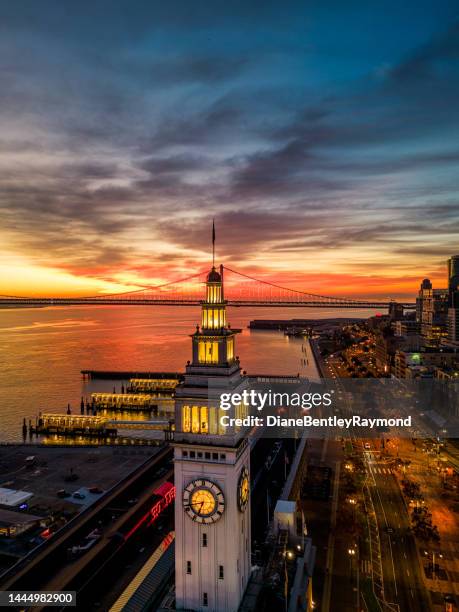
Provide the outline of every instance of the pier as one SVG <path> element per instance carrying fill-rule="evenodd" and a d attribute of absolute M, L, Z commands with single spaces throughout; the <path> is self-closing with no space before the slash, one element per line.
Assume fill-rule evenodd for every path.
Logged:
<path fill-rule="evenodd" d="M 30 425 L 30 432 L 33 434 L 54 434 L 66 436 L 80 436 L 104 438 L 109 437 L 116 437 L 117 433 L 117 429 L 110 425 L 110 423 L 105 417 L 98 416 L 72 415 L 45 413 L 39 417 L 35 426 Z"/>
<path fill-rule="evenodd" d="M 180 380 L 177 378 L 160 378 L 157 377 L 153 378 L 130 378 L 127 390 L 128 393 L 151 393 L 160 392 L 173 393 Z"/>
<path fill-rule="evenodd" d="M 150 379 L 161 380 L 168 379 L 180 382 L 184 379 L 184 374 L 177 372 L 147 372 L 125 371 L 121 371 L 117 370 L 113 371 L 101 370 L 84 369 L 80 371 L 84 379 L 98 379 L 119 380 L 142 379 Z"/>
<path fill-rule="evenodd" d="M 157 409 L 157 404 L 153 402 L 154 398 L 150 394 L 130 393 L 110 393 L 99 392 L 91 394 L 92 408 L 98 411 L 104 409 L 115 411 L 139 411 L 150 412 L 153 408 Z"/>
<path fill-rule="evenodd" d="M 129 430 L 156 430 L 168 432 L 172 431 L 174 427 L 173 421 L 166 418 L 155 418 L 147 420 L 120 420 L 99 416 L 73 415 L 49 413 L 45 413 L 38 418 L 35 426 L 30 425 L 30 430 L 31 434 L 46 435 L 78 436 L 102 438 L 115 438 L 118 434 L 118 429 Z"/>

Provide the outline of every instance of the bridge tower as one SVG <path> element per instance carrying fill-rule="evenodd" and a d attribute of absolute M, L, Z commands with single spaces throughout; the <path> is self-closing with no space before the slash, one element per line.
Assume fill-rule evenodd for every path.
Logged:
<path fill-rule="evenodd" d="M 241 392 L 247 385 L 235 353 L 235 333 L 227 323 L 223 281 L 223 268 L 218 272 L 213 265 L 207 277 L 205 299 L 202 303 L 201 324 L 192 336 L 192 361 L 188 362 L 183 383 L 176 388 L 174 448 L 174 463 L 176 491 L 175 518 L 176 541 L 175 550 L 176 609 L 204 612 L 233 612 L 237 611 L 247 585 L 250 573 L 251 545 L 251 531 L 249 502 L 250 482 L 250 455 L 249 446 L 242 429 L 222 426 L 220 419 L 223 415 L 240 417 L 247 413 L 243 405 L 224 412 L 219 406 L 219 395 L 223 392 Z"/>

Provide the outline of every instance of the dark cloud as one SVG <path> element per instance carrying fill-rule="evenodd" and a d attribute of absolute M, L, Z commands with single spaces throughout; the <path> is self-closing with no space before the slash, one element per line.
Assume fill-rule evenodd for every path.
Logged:
<path fill-rule="evenodd" d="M 459 122 L 458 25 L 439 20 L 424 26 L 417 39 L 411 29 L 404 37 L 413 37 L 411 47 L 401 43 L 386 46 L 387 61 L 371 43 L 367 59 L 359 32 L 327 43 L 330 24 L 318 4 L 293 3 L 288 9 L 275 2 L 218 2 L 176 3 L 104 2 L 67 6 L 59 2 L 31 3 L 21 1 L 0 6 L 0 117 L 4 126 L 0 139 L 0 211 L 3 235 L 18 253 L 79 273 L 114 279 L 109 267 L 151 276 L 169 261 L 178 268 L 190 252 L 189 263 L 205 256 L 209 218 L 217 218 L 220 256 L 242 264 L 261 256 L 309 257 L 322 251 L 327 254 L 353 248 L 380 249 L 381 258 L 413 255 L 440 260 L 458 235 L 457 170 L 459 155 L 454 135 Z M 350 3 L 351 18 L 365 9 L 365 3 Z M 324 43 L 313 29 L 316 23 L 324 35 Z M 134 264 L 137 258 L 150 260 L 147 266 Z M 337 60 L 336 48 L 347 50 Z M 379 256 L 372 250 L 373 266 Z"/>
<path fill-rule="evenodd" d="M 446 31 L 436 36 L 426 44 L 422 45 L 409 57 L 402 61 L 392 69 L 388 71 L 387 75 L 389 82 L 397 82 L 399 86 L 403 87 L 414 82 L 420 83 L 425 90 L 428 90 L 429 82 L 433 80 L 442 80 L 446 77 L 445 70 L 457 78 L 457 63 L 459 59 L 459 22 L 451 24 Z"/>

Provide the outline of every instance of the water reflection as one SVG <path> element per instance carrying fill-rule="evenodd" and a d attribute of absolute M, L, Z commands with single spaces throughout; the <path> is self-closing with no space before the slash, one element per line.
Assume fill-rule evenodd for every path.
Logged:
<path fill-rule="evenodd" d="M 21 440 L 22 417 L 34 420 L 39 412 L 66 412 L 68 402 L 74 414 L 79 414 L 81 398 L 89 400 L 92 392 L 111 392 L 114 386 L 118 393 L 129 381 L 90 380 L 83 381 L 79 371 L 83 369 L 142 371 L 182 371 L 191 354 L 190 334 L 194 331 L 196 322 L 200 320 L 199 307 L 70 306 L 28 309 L 0 309 L 0 381 L 2 397 L 0 420 L 0 441 Z M 287 374 L 309 376 L 314 374 L 313 360 L 304 361 L 303 339 L 284 336 L 283 332 L 247 330 L 247 325 L 252 318 L 312 318 L 370 316 L 372 311 L 341 312 L 334 310 L 293 309 L 289 310 L 269 309 L 229 308 L 227 317 L 233 326 L 243 329 L 235 341 L 243 369 L 252 374 Z"/>

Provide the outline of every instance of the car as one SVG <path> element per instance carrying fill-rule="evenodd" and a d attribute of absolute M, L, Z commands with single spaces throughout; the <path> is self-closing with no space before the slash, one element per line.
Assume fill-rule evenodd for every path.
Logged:
<path fill-rule="evenodd" d="M 370 450 L 371 448 L 371 444 L 367 442 L 364 444 L 364 448 L 367 450 Z"/>
<path fill-rule="evenodd" d="M 89 493 L 94 494 L 102 494 L 103 492 L 103 491 L 100 487 L 94 486 L 93 486 L 88 489 Z"/>
<path fill-rule="evenodd" d="M 32 455 L 27 457 L 26 456 L 25 463 L 27 468 L 31 468 L 31 467 L 35 466 L 36 462 L 36 457 Z"/>
<path fill-rule="evenodd" d="M 85 499 L 86 496 L 83 494 L 77 491 L 78 492 L 73 493 L 73 498 L 78 499 L 80 500 Z"/>
<path fill-rule="evenodd" d="M 66 498 L 71 496 L 71 494 L 67 491 L 64 489 L 62 489 L 57 492 L 57 496 L 60 498 Z"/>

